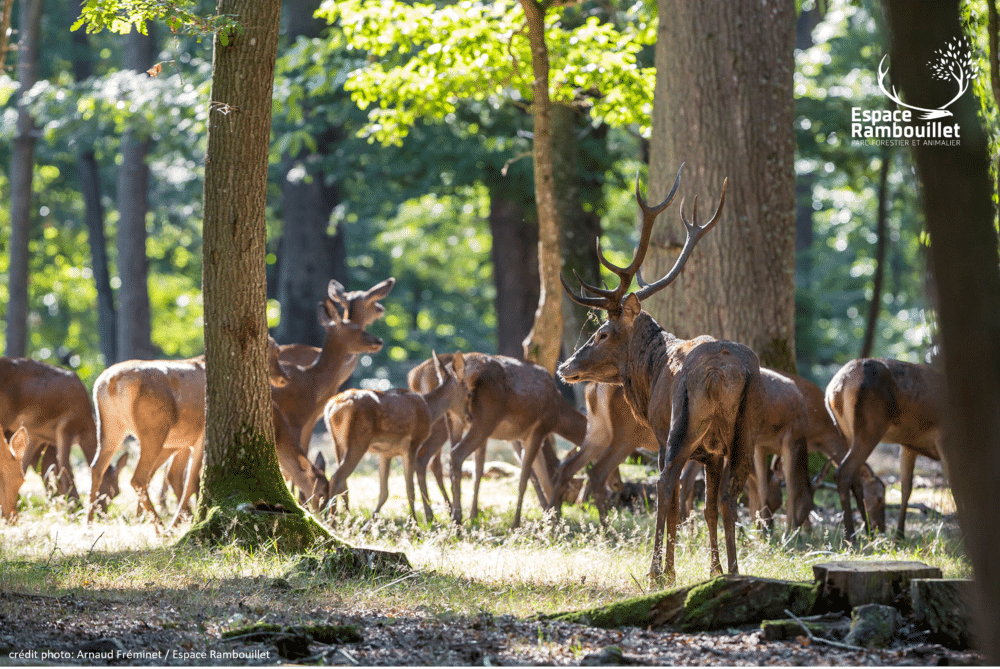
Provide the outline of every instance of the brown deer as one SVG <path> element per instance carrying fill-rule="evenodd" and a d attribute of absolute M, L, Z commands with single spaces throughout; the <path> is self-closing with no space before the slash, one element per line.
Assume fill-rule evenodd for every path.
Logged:
<path fill-rule="evenodd" d="M 46 447 L 50 445 L 54 447 L 49 463 L 55 465 L 53 471 L 56 490 L 72 499 L 79 499 L 70 462 L 71 447 L 75 444 L 79 446 L 89 465 L 93 460 L 98 446 L 94 416 L 88 391 L 74 372 L 28 358 L 0 357 L 0 378 L 3 382 L 0 392 L 0 423 L 12 431 L 22 426 L 26 428 L 29 440 L 23 458 L 23 470 L 39 462 Z M 108 500 L 117 495 L 117 480 L 111 480 L 118 472 L 112 471 L 98 480 L 101 484 L 93 488 L 93 493 L 99 496 L 105 506 Z"/>
<path fill-rule="evenodd" d="M 582 442 L 586 429 L 586 418 L 562 396 L 552 375 L 537 365 L 505 356 L 469 352 L 465 357 L 464 383 L 470 394 L 466 418 L 467 430 L 459 442 L 451 447 L 450 460 L 452 520 L 460 524 L 462 519 L 461 498 L 461 466 L 470 454 L 484 448 L 489 438 L 520 443 L 522 449 L 518 499 L 512 527 L 520 526 L 524 492 L 537 455 L 550 434 L 557 434 L 578 445 Z M 549 508 L 548 496 L 538 488 L 543 508 Z M 474 496 L 470 516 L 475 517 L 478 511 L 477 500 Z M 540 465 L 534 469 L 537 474 L 544 475 L 549 467 Z M 477 465 L 476 488 L 482 471 Z"/>
<path fill-rule="evenodd" d="M 328 351 L 326 358 L 321 360 L 321 353 L 329 348 L 325 343 L 323 349 L 301 344 L 285 344 L 279 348 L 279 358 L 282 363 L 310 369 L 315 398 L 322 400 L 317 402 L 289 402 L 284 396 L 302 393 L 302 389 L 288 391 L 280 394 L 279 404 L 291 424 L 300 427 L 299 448 L 303 454 L 308 455 L 310 443 L 315 425 L 321 420 L 326 402 L 335 394 L 353 373 L 362 354 L 372 350 L 351 350 L 342 355 L 332 355 Z M 321 324 L 333 317 L 338 305 L 343 311 L 343 320 L 354 324 L 364 330 L 385 313 L 385 307 L 378 301 L 388 296 L 396 280 L 391 277 L 364 291 L 345 291 L 343 285 L 332 279 L 328 286 L 328 296 L 322 304 Z"/>
<path fill-rule="evenodd" d="M 720 489 L 729 573 L 738 573 L 735 537 L 736 500 L 750 472 L 757 429 L 764 409 L 763 390 L 757 355 L 745 345 L 704 336 L 689 340 L 679 339 L 665 330 L 641 307 L 641 301 L 675 281 L 696 244 L 720 219 L 725 198 L 726 183 L 715 215 L 705 225 L 691 224 L 684 215 L 683 201 L 679 213 L 686 229 L 686 242 L 671 271 L 651 285 L 639 278 L 639 291 L 628 291 L 645 257 L 655 217 L 670 205 L 680 183 L 680 170 L 669 194 L 662 204 L 650 208 L 641 197 L 637 179 L 636 198 L 643 215 L 640 241 L 629 266 L 622 268 L 609 262 L 598 247 L 599 261 L 620 278 L 616 289 L 594 287 L 577 278 L 590 296 L 574 294 L 563 277 L 564 290 L 579 304 L 607 311 L 608 317 L 586 343 L 558 368 L 566 382 L 592 381 L 623 385 L 626 399 L 638 419 L 649 425 L 658 440 L 660 475 L 657 484 L 657 511 L 650 579 L 660 579 L 664 528 L 667 524 L 665 575 L 669 582 L 675 581 L 674 552 L 679 511 L 678 481 L 685 463 L 691 458 L 704 463 L 706 471 L 706 495 L 705 516 L 709 530 L 712 574 L 722 574 L 717 537 Z M 723 474 L 728 464 L 728 488 L 724 487 Z"/>
<path fill-rule="evenodd" d="M 95 482 L 103 477 L 114 454 L 130 434 L 139 441 L 140 455 L 130 482 L 139 497 L 139 511 L 148 513 L 157 525 L 163 524 L 147 492 L 152 474 L 173 455 L 180 471 L 188 470 L 183 485 L 171 480 L 178 497 L 178 510 L 174 523 L 185 509 L 189 510 L 188 499 L 197 490 L 203 454 L 205 427 L 205 358 L 201 356 L 187 360 L 125 361 L 108 367 L 95 381 L 94 393 L 101 447 L 92 464 L 92 476 Z M 278 364 L 276 343 L 270 338 L 269 372 L 272 385 L 289 383 L 283 367 Z M 96 494 L 92 491 L 89 521 L 98 508 Z M 285 440 L 293 449 L 295 441 Z M 308 485 L 325 489 L 325 479 L 320 486 Z"/>
<path fill-rule="evenodd" d="M 430 467 L 443 498 L 450 508 L 451 500 L 444 483 L 441 459 L 441 448 L 446 441 L 456 444 L 466 430 L 466 407 L 462 406 L 447 412 L 431 426 L 431 433 L 418 451 L 415 468 L 427 522 L 432 522 L 434 518 L 426 481 L 427 469 Z M 555 471 L 558 461 L 553 441 L 550 436 L 544 440 L 540 450 L 541 457 L 536 457 L 531 473 L 531 480 L 540 501 L 552 500 Z M 408 374 L 408 384 L 411 392 L 426 393 L 435 388 L 439 383 L 432 358 L 413 367 Z M 478 515 L 478 497 L 485 464 L 486 446 L 474 452 L 475 462 L 473 480 L 472 517 Z M 453 354 L 443 354 L 439 356 L 443 364 L 450 364 Z M 515 441 L 512 445 L 518 458 L 522 456 L 519 443 Z"/>
<path fill-rule="evenodd" d="M 850 501 L 850 493 L 857 480 L 856 475 L 877 444 L 882 441 L 901 444 L 901 509 L 896 528 L 896 537 L 904 537 L 907 507 L 912 488 L 914 464 L 918 454 L 940 461 L 941 432 L 939 420 L 943 397 L 943 375 L 928 366 L 881 358 L 851 360 L 839 370 L 827 385 L 825 399 L 827 409 L 849 445 L 849 450 L 834 474 L 844 514 L 845 536 L 853 540 L 855 531 Z M 864 523 L 869 524 L 867 509 L 860 509 Z M 855 498 L 861 497 L 855 489 Z"/>
<path fill-rule="evenodd" d="M 575 474 L 589 463 L 594 463 L 588 474 L 582 497 L 593 497 L 602 524 L 606 519 L 609 481 L 619 466 L 638 448 L 658 448 L 655 436 L 648 426 L 637 420 L 625 398 L 623 386 L 604 383 L 588 383 L 585 389 L 587 424 L 586 434 L 579 448 L 573 449 L 559 464 L 556 476 L 555 508 L 560 512 L 562 503 L 568 499 L 572 480 Z"/>
<path fill-rule="evenodd" d="M 456 353 L 452 358 L 449 371 L 435 353 L 433 357 L 439 383 L 430 391 L 422 394 L 402 389 L 384 391 L 352 389 L 339 393 L 327 403 L 323 417 L 333 440 L 339 465 L 330 482 L 329 498 L 333 501 L 346 491 L 346 479 L 354 470 L 365 453 L 371 451 L 379 456 L 380 495 L 373 515 L 377 514 L 388 498 L 388 479 L 391 460 L 395 457 L 402 458 L 407 497 L 411 513 L 415 521 L 414 466 L 418 451 L 430 434 L 432 425 L 449 410 L 463 410 L 468 400 L 466 388 L 462 383 L 465 371 L 462 353 Z"/>
<path fill-rule="evenodd" d="M 22 459 L 28 446 L 28 438 L 27 431 L 24 427 L 20 427 L 14 432 L 9 441 L 0 428 L 0 515 L 9 523 L 13 523 L 16 519 L 18 511 L 17 506 L 19 491 L 25 479 L 22 467 Z"/>

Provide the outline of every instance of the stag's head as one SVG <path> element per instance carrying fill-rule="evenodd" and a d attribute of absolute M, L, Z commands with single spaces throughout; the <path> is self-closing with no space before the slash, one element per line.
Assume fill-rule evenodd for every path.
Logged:
<path fill-rule="evenodd" d="M 395 279 L 391 277 L 365 291 L 356 291 L 346 292 L 342 284 L 332 279 L 328 286 L 327 311 L 335 309 L 334 304 L 339 305 L 343 310 L 344 318 L 365 328 L 384 314 L 385 308 L 378 300 L 383 299 L 389 294 L 395 283 Z"/>
<path fill-rule="evenodd" d="M 21 427 L 12 436 L 8 442 L 0 427 L 0 514 L 9 522 L 13 522 L 17 515 L 17 505 L 19 490 L 24 481 L 24 473 L 22 467 L 22 459 L 28 444 L 27 432 L 25 428 Z"/>
<path fill-rule="evenodd" d="M 559 375 L 569 383 L 592 381 L 617 384 L 623 383 L 620 372 L 626 349 L 631 339 L 635 319 L 642 311 L 641 302 L 673 282 L 678 276 L 696 244 L 719 220 L 725 199 L 727 180 L 723 185 L 721 198 L 714 217 L 702 226 L 697 223 L 697 197 L 694 202 L 694 222 L 689 222 L 684 213 L 684 201 L 680 206 L 680 216 L 686 229 L 686 241 L 680 254 L 671 270 L 660 279 L 652 283 L 646 283 L 641 276 L 640 268 L 647 252 L 654 221 L 671 203 L 679 186 L 682 165 L 677 174 L 674 185 L 663 202 L 651 208 L 640 195 L 638 177 L 636 183 L 636 199 L 642 214 L 642 225 L 639 243 L 634 253 L 632 262 L 626 267 L 620 267 L 608 261 L 597 242 L 597 253 L 601 264 L 619 277 L 619 284 L 613 289 L 591 286 L 575 275 L 583 289 L 591 295 L 574 294 L 564 277 L 559 275 L 564 288 L 571 299 L 581 305 L 606 311 L 608 317 L 584 345 L 559 367 Z M 637 279 L 639 290 L 629 292 L 633 278 Z"/>
<path fill-rule="evenodd" d="M 382 349 L 383 340 L 367 332 L 365 328 L 384 313 L 384 307 L 377 300 L 389 293 L 395 281 L 390 278 L 367 291 L 344 292 L 343 287 L 339 282 L 331 279 L 328 289 L 328 297 L 318 305 L 318 320 L 325 330 L 327 339 L 334 339 L 350 353 L 376 353 Z M 342 315 L 337 305 L 343 306 L 344 314 Z"/>

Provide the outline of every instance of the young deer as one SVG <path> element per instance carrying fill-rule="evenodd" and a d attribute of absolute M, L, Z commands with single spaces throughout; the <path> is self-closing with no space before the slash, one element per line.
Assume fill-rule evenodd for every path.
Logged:
<path fill-rule="evenodd" d="M 834 474 L 844 514 L 845 537 L 854 538 L 854 525 L 849 496 L 858 479 L 856 475 L 877 444 L 882 441 L 902 444 L 900 465 L 902 486 L 901 509 L 896 528 L 896 537 L 904 537 L 907 506 L 912 489 L 913 472 L 917 454 L 940 460 L 941 434 L 939 420 L 943 397 L 943 376 L 932 367 L 888 359 L 852 359 L 836 373 L 826 388 L 825 400 L 827 409 L 849 445 L 849 450 Z M 869 523 L 867 510 L 861 508 L 863 522 Z M 854 492 L 860 503 L 860 493 L 855 487 Z"/>
<path fill-rule="evenodd" d="M 591 296 L 575 295 L 563 277 L 564 290 L 579 304 L 607 311 L 607 320 L 573 356 L 559 367 L 559 372 L 568 383 L 591 381 L 623 385 L 626 398 L 636 417 L 650 426 L 658 442 L 660 474 L 657 485 L 657 513 L 650 577 L 653 582 L 660 579 L 664 529 L 667 523 L 665 575 L 669 582 L 675 581 L 674 550 L 679 512 L 678 481 L 685 463 L 691 458 L 704 463 L 706 470 L 706 495 L 705 516 L 709 530 L 712 574 L 722 574 L 717 537 L 720 489 L 729 573 L 738 573 L 735 537 L 736 501 L 752 466 L 754 442 L 763 411 L 763 390 L 757 355 L 745 345 L 704 336 L 689 340 L 679 339 L 660 326 L 641 306 L 641 301 L 675 281 L 696 244 L 720 219 L 725 196 L 726 183 L 716 213 L 704 226 L 686 220 L 682 201 L 680 213 L 687 232 L 685 244 L 671 271 L 659 280 L 649 285 L 639 276 L 639 291 L 627 292 L 645 257 L 655 217 L 669 206 L 680 183 L 680 171 L 664 203 L 650 208 L 641 197 L 637 179 L 636 198 L 644 218 L 639 243 L 629 267 L 621 268 L 609 262 L 598 248 L 599 261 L 621 279 L 616 289 L 599 288 L 577 280 Z M 728 463 L 729 488 L 724 487 L 723 472 Z"/>
<path fill-rule="evenodd" d="M 28 436 L 25 427 L 20 427 L 11 437 L 9 442 L 0 428 L 0 515 L 9 523 L 13 523 L 16 519 L 18 510 L 17 506 L 19 490 L 24 481 L 24 472 L 22 468 L 22 460 L 24 453 L 28 446 Z"/>
<path fill-rule="evenodd" d="M 432 425 L 430 434 L 417 453 L 415 468 L 427 522 L 432 522 L 434 518 L 426 482 L 427 468 L 430 467 L 443 498 L 450 508 L 451 500 L 444 484 L 441 460 L 441 448 L 447 440 L 454 446 L 464 433 L 467 425 L 466 406 L 461 406 L 447 412 Z M 531 479 L 539 499 L 544 506 L 546 500 L 552 500 L 555 475 L 558 459 L 551 436 L 544 440 L 531 471 Z M 410 390 L 419 393 L 429 392 L 439 384 L 433 359 L 427 359 L 411 369 L 407 377 Z M 478 515 L 478 496 L 485 463 L 486 450 L 485 444 L 474 452 L 475 464 L 473 483 L 472 516 Z M 445 366 L 452 361 L 452 354 L 441 354 L 439 358 Z M 522 453 L 518 442 L 512 442 L 516 453 L 520 458 Z"/>
<path fill-rule="evenodd" d="M 546 475 L 548 467 L 540 461 L 535 468 L 536 456 L 550 434 L 557 434 L 578 445 L 582 442 L 586 429 L 586 418 L 561 395 L 552 376 L 540 366 L 505 356 L 469 352 L 465 357 L 464 383 L 470 395 L 466 420 L 467 430 L 459 442 L 453 445 L 450 454 L 450 469 L 452 489 L 452 520 L 461 524 L 461 466 L 467 457 L 485 446 L 489 438 L 518 442 L 522 451 L 518 499 L 512 527 L 520 526 L 523 499 L 530 473 L 534 466 L 536 475 Z M 541 486 L 538 490 L 543 508 L 549 507 L 548 497 Z M 478 511 L 475 495 L 470 515 L 474 518 Z M 477 465 L 476 489 L 482 471 Z"/>
<path fill-rule="evenodd" d="M 89 465 L 93 460 L 98 447 L 94 415 L 87 390 L 74 372 L 31 359 L 0 357 L 0 378 L 3 382 L 0 392 L 0 424 L 12 431 L 25 426 L 28 436 L 28 443 L 23 456 L 23 471 L 40 460 L 46 447 L 54 447 L 48 464 L 53 465 L 56 490 L 72 499 L 79 499 L 69 459 L 73 444 L 78 444 Z M 117 494 L 116 470 L 98 479 L 99 483 L 92 491 L 105 503 Z"/>
<path fill-rule="evenodd" d="M 388 479 L 391 460 L 395 457 L 402 458 L 408 503 L 412 517 L 416 520 L 413 476 L 414 464 L 418 451 L 431 432 L 431 426 L 449 410 L 464 410 L 468 395 L 461 381 L 465 372 L 463 355 L 456 352 L 450 361 L 450 371 L 435 353 L 433 357 L 439 382 L 435 388 L 424 394 L 398 389 L 387 391 L 349 389 L 333 397 L 325 406 L 324 419 L 333 439 L 339 466 L 330 482 L 330 500 L 346 492 L 346 479 L 354 470 L 364 454 L 370 450 L 379 456 L 380 495 L 373 515 L 378 513 L 388 497 Z"/>

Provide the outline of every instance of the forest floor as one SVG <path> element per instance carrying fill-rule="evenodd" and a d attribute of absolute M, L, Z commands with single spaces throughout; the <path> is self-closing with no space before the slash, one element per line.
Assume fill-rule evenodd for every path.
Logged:
<path fill-rule="evenodd" d="M 604 629 L 535 619 L 534 614 L 583 608 L 643 593 L 649 542 L 649 514 L 614 513 L 609 528 L 599 529 L 591 509 L 575 507 L 557 527 L 526 500 L 527 521 L 521 531 L 508 531 L 513 482 L 498 480 L 483 482 L 484 518 L 460 532 L 445 523 L 418 525 L 409 520 L 399 475 L 389 480 L 392 494 L 381 519 L 369 519 L 378 484 L 373 465 L 351 477 L 352 513 L 337 524 L 337 532 L 353 543 L 406 552 L 415 570 L 400 577 L 367 577 L 337 581 L 304 576 L 294 569 L 301 556 L 251 555 L 230 546 L 210 551 L 172 546 L 177 535 L 158 536 L 150 523 L 136 523 L 127 495 L 104 523 L 85 524 L 80 511 L 48 505 L 33 496 L 17 525 L 0 527 L 0 665 L 273 665 L 290 663 L 340 665 L 720 665 L 867 666 L 981 664 L 983 659 L 974 651 L 946 649 L 909 624 L 888 650 L 845 650 L 803 637 L 784 641 L 765 640 L 756 624 L 709 633 L 683 634 L 667 629 Z M 960 550 L 952 501 L 934 467 L 921 470 L 914 501 L 930 511 L 911 514 L 906 543 L 879 538 L 860 548 L 849 547 L 835 534 L 839 516 L 829 505 L 819 508 L 809 535 L 762 538 L 744 529 L 739 548 L 743 573 L 809 581 L 812 563 L 843 559 L 918 559 L 942 568 L 948 578 L 968 576 L 968 564 Z M 356 625 L 360 641 L 292 646 L 247 638 L 225 641 L 222 633 L 255 623 Z M 678 578 L 681 583 L 702 581 L 709 576 L 701 518 L 687 524 L 678 548 Z"/>

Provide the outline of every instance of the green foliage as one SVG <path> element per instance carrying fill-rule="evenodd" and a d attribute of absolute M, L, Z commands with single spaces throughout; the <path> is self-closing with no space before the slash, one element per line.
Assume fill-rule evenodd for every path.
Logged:
<path fill-rule="evenodd" d="M 521 6 L 514 0 L 491 3 L 467 0 L 454 5 L 410 4 L 393 0 L 352 0 L 325 3 L 318 14 L 332 22 L 338 20 L 350 47 L 368 55 L 365 65 L 351 72 L 344 86 L 362 108 L 371 108 L 364 132 L 383 144 L 399 144 L 419 118 L 453 122 L 463 99 L 496 107 L 509 100 L 517 104 L 529 104 L 533 76 L 530 52 Z M 546 36 L 549 52 L 552 102 L 580 104 L 590 108 L 593 117 L 614 126 L 637 125 L 647 131 L 651 112 L 654 69 L 641 66 L 639 53 L 655 39 L 655 20 L 650 17 L 653 6 L 639 1 L 620 15 L 621 27 L 594 14 L 580 17 L 578 9 L 565 8 L 547 13 Z"/>
<path fill-rule="evenodd" d="M 242 28 L 238 22 L 238 17 L 227 15 L 205 15 L 197 0 L 87 0 L 81 8 L 80 16 L 73 24 L 71 30 L 77 30 L 84 26 L 89 34 L 105 30 L 121 34 L 129 34 L 133 28 L 145 35 L 147 22 L 162 22 L 174 33 L 201 35 L 219 32 L 221 44 L 226 45 L 232 31 L 242 34 Z"/>

